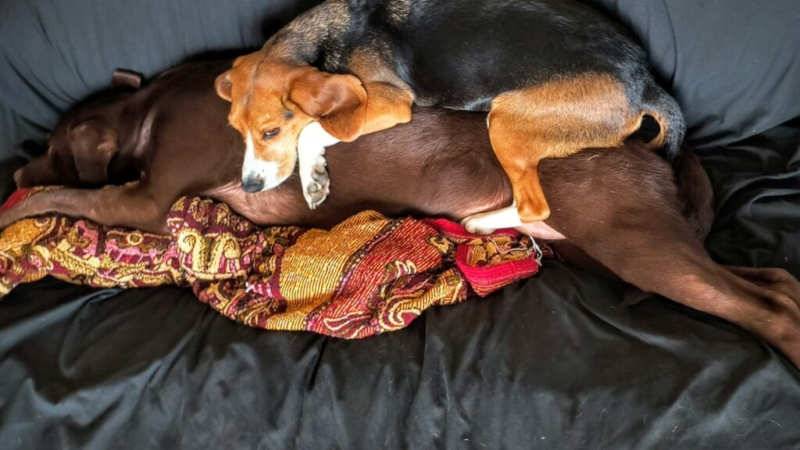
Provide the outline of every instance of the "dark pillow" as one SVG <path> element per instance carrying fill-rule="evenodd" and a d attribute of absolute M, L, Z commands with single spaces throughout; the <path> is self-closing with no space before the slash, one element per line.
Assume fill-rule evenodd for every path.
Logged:
<path fill-rule="evenodd" d="M 747 0 L 584 0 L 618 18 L 638 36 L 649 54 L 655 72 L 663 85 L 675 95 L 684 111 L 691 143 L 701 146 L 725 145 L 760 133 L 800 115 L 800 0 L 773 0 L 762 2 Z"/>
<path fill-rule="evenodd" d="M 222 50 L 259 47 L 270 33 L 318 0 L 274 0 L 250 1 L 209 0 L 5 0 L 0 3 L 0 161 L 22 152 L 18 147 L 25 139 L 42 139 L 63 111 L 90 93 L 108 86 L 112 71 L 117 68 L 135 69 L 150 76 L 194 55 Z M 700 0 L 673 2 L 650 0 L 589 0 L 630 26 L 649 50 L 656 73 L 675 94 L 685 111 L 691 139 L 698 144 L 717 145 L 745 138 L 800 115 L 800 52 L 799 1 L 791 0 L 755 2 L 748 0 Z"/>
<path fill-rule="evenodd" d="M 0 161 L 24 152 L 17 146 L 27 139 L 41 139 L 69 107 L 90 94 L 109 86 L 112 72 L 118 68 L 132 69 L 151 76 L 192 57 L 227 50 L 253 49 L 261 46 L 269 35 L 319 0 L 136 0 L 2 0 L 0 4 Z"/>

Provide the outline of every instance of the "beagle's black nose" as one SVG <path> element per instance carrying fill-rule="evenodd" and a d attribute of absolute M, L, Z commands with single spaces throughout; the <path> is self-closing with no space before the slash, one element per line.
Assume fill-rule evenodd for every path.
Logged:
<path fill-rule="evenodd" d="M 242 188 L 245 192 L 250 193 L 256 193 L 262 191 L 264 188 L 264 182 L 261 178 L 253 177 L 249 177 L 244 179 L 242 183 Z"/>

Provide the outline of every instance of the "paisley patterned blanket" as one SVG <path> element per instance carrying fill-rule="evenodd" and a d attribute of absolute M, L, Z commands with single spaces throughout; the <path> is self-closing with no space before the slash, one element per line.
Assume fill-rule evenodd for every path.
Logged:
<path fill-rule="evenodd" d="M 375 212 L 362 212 L 329 231 L 291 227 L 258 227 L 221 204 L 196 197 L 184 197 L 174 204 L 168 218 L 171 235 L 158 235 L 99 225 L 62 216 L 51 216 L 21 220 L 0 233 L 0 297 L 16 286 L 50 276 L 73 283 L 99 287 L 129 288 L 169 284 L 191 287 L 197 298 L 228 318 L 248 326 L 274 330 L 303 330 L 346 339 L 361 338 L 404 327 L 431 306 L 456 304 L 473 292 L 482 297 L 513 281 L 536 274 L 543 253 L 531 238 L 506 229 L 489 236 L 472 236 L 456 223 L 442 220 L 389 219 Z M 16 192 L 4 209 L 36 193 L 38 189 Z"/>

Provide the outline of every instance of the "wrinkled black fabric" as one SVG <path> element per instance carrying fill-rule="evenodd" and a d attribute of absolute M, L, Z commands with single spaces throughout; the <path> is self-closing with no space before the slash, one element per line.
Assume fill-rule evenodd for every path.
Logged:
<path fill-rule="evenodd" d="M 353 343 L 304 333 L 265 332 L 239 327 L 194 300 L 190 292 L 172 288 L 98 292 L 49 280 L 20 288 L 0 305 L 0 447 L 5 448 L 485 448 L 796 448 L 800 443 L 800 377 L 787 361 L 737 327 L 656 299 L 629 309 L 618 308 L 619 289 L 555 262 L 537 277 L 511 286 L 492 298 L 430 311 L 405 330 Z"/>
<path fill-rule="evenodd" d="M 583 0 L 600 7 L 632 29 L 648 50 L 655 74 L 677 99 L 683 111 L 688 127 L 688 139 L 694 146 L 709 147 L 729 144 L 755 135 L 800 116 L 800 102 L 796 101 L 800 92 L 800 39 L 800 2 L 789 0 L 763 2 L 742 0 Z"/>
<path fill-rule="evenodd" d="M 712 255 L 718 260 L 731 264 L 759 267 L 783 267 L 800 278 L 800 119 L 795 119 L 790 123 L 724 148 L 711 148 L 698 151 L 714 187 L 716 204 L 716 216 L 713 231 L 707 242 Z"/>
<path fill-rule="evenodd" d="M 26 154 L 19 145 L 27 139 L 41 140 L 65 110 L 88 95 L 109 86 L 112 72 L 118 68 L 131 69 L 152 76 L 187 59 L 233 50 L 254 49 L 262 45 L 266 38 L 295 16 L 320 0 L 42 0 L 2 0 L 0 4 L 0 162 L 14 154 Z"/>
<path fill-rule="evenodd" d="M 429 311 L 405 330 L 352 343 L 303 333 L 264 332 L 238 326 L 196 301 L 190 291 L 178 289 L 95 290 L 48 280 L 22 286 L 0 301 L 0 449 L 299 448 L 588 448 L 790 449 L 800 447 L 800 372 L 774 350 L 734 325 L 655 297 L 631 308 L 620 308 L 621 287 L 550 260 L 539 275 L 485 299 Z M 657 72 L 676 92 L 715 188 L 717 221 L 707 242 L 712 256 L 721 263 L 784 267 L 800 277 L 800 123 L 796 120 L 777 128 L 773 126 L 799 117 L 797 5 L 795 1 L 694 0 L 684 1 L 592 0 L 633 27 L 649 49 Z M 41 139 L 61 111 L 90 92 L 106 86 L 112 69 L 123 66 L 150 74 L 203 52 L 258 46 L 270 32 L 313 1 L 6 0 L 0 3 L 0 161 L 25 151 L 14 147 L 27 139 Z M 0 162 L 0 194 L 6 196 L 17 161 Z"/>

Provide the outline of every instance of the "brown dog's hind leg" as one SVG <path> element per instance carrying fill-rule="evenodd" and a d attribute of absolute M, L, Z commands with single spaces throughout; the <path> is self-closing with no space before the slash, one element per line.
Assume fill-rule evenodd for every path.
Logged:
<path fill-rule="evenodd" d="M 156 196 L 152 195 L 148 184 L 142 180 L 122 186 L 111 186 L 101 189 L 59 189 L 42 192 L 32 196 L 9 210 L 0 214 L 0 230 L 23 218 L 46 214 L 57 213 L 77 218 L 84 218 L 104 225 L 128 227 L 150 232 L 164 234 L 168 232 L 166 220 L 166 215 L 171 205 L 158 201 Z"/>
<path fill-rule="evenodd" d="M 630 145 L 618 151 L 590 150 L 573 156 L 576 162 L 565 169 L 554 161 L 543 161 L 543 188 L 557 206 L 546 223 L 565 235 L 594 259 L 626 281 L 647 292 L 655 293 L 687 306 L 725 319 L 740 326 L 780 349 L 792 362 L 800 367 L 800 291 L 797 280 L 781 269 L 726 268 L 713 262 L 701 243 L 682 216 L 682 204 L 678 199 L 669 165 L 643 146 Z"/>
<path fill-rule="evenodd" d="M 547 219 L 550 209 L 541 187 L 538 174 L 538 166 L 541 159 L 565 157 L 587 148 L 617 147 L 639 127 L 643 114 L 638 111 L 632 111 L 622 85 L 609 76 L 590 74 L 583 76 L 549 83 L 522 90 L 502 94 L 493 100 L 488 122 L 490 139 L 495 153 L 511 182 L 521 223 L 530 223 Z"/>
<path fill-rule="evenodd" d="M 795 280 L 787 273 L 787 281 L 763 281 L 757 278 L 754 282 L 739 275 L 741 268 L 727 270 L 713 262 L 699 243 L 685 235 L 681 239 L 671 232 L 653 233 L 644 240 L 640 234 L 618 233 L 615 239 L 616 250 L 625 258 L 597 258 L 605 265 L 621 275 L 623 279 L 646 291 L 656 293 L 695 309 L 723 318 L 738 325 L 763 339 L 780 350 L 796 365 L 800 368 L 800 291 Z M 664 229 L 680 226 L 679 221 L 663 222 Z M 761 269 L 767 273 L 780 272 L 780 269 Z"/>
<path fill-rule="evenodd" d="M 648 202 L 641 202 L 641 210 L 632 210 L 624 207 L 615 212 L 613 220 L 593 222 L 594 232 L 580 231 L 577 241 L 589 254 L 628 282 L 647 292 L 653 292 L 690 307 L 725 319 L 753 333 L 779 349 L 800 368 L 800 282 L 785 270 L 774 268 L 723 267 L 713 262 L 697 238 L 673 205 L 659 202 L 647 194 L 631 194 L 632 186 L 621 190 L 629 197 L 647 198 Z"/>

